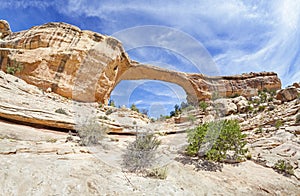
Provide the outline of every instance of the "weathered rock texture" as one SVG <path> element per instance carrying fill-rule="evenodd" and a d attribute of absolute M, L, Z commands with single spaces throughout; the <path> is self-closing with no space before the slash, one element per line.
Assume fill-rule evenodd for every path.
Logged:
<path fill-rule="evenodd" d="M 116 83 L 116 79 L 126 70 L 129 65 L 129 61 L 119 41 L 111 37 L 102 35 L 89 31 L 81 31 L 78 27 L 63 23 L 50 23 L 43 25 L 34 27 L 26 31 L 15 33 L 10 32 L 8 24 L 4 21 L 0 21 L 0 30 L 1 34 L 0 47 L 0 65 L 2 70 L 6 70 L 7 66 L 14 66 L 14 61 L 22 63 L 22 71 L 16 74 L 27 82 L 45 90 L 50 87 L 52 91 L 66 97 L 82 101 L 100 101 L 107 100 Z"/>
<path fill-rule="evenodd" d="M 106 103 L 113 89 L 121 80 L 128 79 L 132 80 L 145 79 L 161 80 L 177 84 L 183 87 L 187 94 L 189 101 L 194 101 L 206 99 L 213 97 L 211 92 L 217 92 L 218 96 L 231 96 L 237 94 L 248 96 L 256 95 L 258 89 L 280 89 L 281 83 L 276 73 L 269 72 L 245 74 L 236 76 L 215 77 L 211 77 L 200 74 L 189 74 L 167 70 L 149 65 L 144 65 L 130 61 L 120 42 L 114 38 L 89 31 L 83 31 L 76 27 L 65 23 L 50 23 L 34 27 L 26 31 L 16 33 L 12 33 L 6 21 L 0 21 L 0 63 L 1 69 L 5 71 L 10 66 L 15 66 L 15 61 L 21 63 L 22 69 L 17 75 L 27 82 L 45 90 L 51 88 L 52 91 L 66 97 L 76 100 L 90 102 L 95 101 Z"/>

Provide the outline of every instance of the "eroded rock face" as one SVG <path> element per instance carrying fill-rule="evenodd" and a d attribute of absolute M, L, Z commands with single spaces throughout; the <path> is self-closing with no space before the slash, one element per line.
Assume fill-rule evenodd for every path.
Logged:
<path fill-rule="evenodd" d="M 0 54 L 0 65 L 2 70 L 6 71 L 8 66 L 14 66 L 15 61 L 21 63 L 22 69 L 17 75 L 27 82 L 45 90 L 51 88 L 51 91 L 66 97 L 81 101 L 99 101 L 103 102 L 108 99 L 111 92 L 116 84 L 116 79 L 126 70 L 129 65 L 129 60 L 120 42 L 114 38 L 89 31 L 83 31 L 76 27 L 65 23 L 50 23 L 33 27 L 29 30 L 16 33 L 9 33 L 8 24 L 1 20 L 0 25 L 2 35 L 1 36 L 0 45 L 1 49 Z"/>
<path fill-rule="evenodd" d="M 8 22 L 4 20 L 0 20 L 0 39 L 2 39 L 11 34 L 10 26 L 9 26 Z"/>
<path fill-rule="evenodd" d="M 281 82 L 276 73 L 269 72 L 245 74 L 234 76 L 211 77 L 200 74 L 189 74 L 163 69 L 149 65 L 145 65 L 130 61 L 120 42 L 114 38 L 89 31 L 81 30 L 77 27 L 63 23 L 49 23 L 39 26 L 35 26 L 28 30 L 15 33 L 11 33 L 9 25 L 6 21 L 0 21 L 0 30 L 1 34 L 0 47 L 0 69 L 6 71 L 8 67 L 16 66 L 16 62 L 20 63 L 22 69 L 16 75 L 27 82 L 36 86 L 46 91 L 53 92 L 78 101 L 107 103 L 111 93 L 115 86 L 122 80 L 126 79 L 130 80 L 149 79 L 166 81 L 180 85 L 187 92 L 188 101 L 193 102 L 212 98 L 215 92 L 220 96 L 225 97 L 232 96 L 237 94 L 249 97 L 257 94 L 257 90 L 270 89 L 278 90 L 281 86 Z"/>

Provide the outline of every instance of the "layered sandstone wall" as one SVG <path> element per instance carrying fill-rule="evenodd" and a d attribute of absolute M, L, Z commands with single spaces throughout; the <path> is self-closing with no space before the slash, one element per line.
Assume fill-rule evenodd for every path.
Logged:
<path fill-rule="evenodd" d="M 128 68 L 129 64 L 128 58 L 120 42 L 114 38 L 89 31 L 83 31 L 76 27 L 65 23 L 49 23 L 39 26 L 35 26 L 28 30 L 15 33 L 11 32 L 7 21 L 0 21 L 0 30 L 1 34 L 0 38 L 0 69 L 6 71 L 7 66 L 14 66 L 15 61 L 19 62 L 22 66 L 21 72 L 15 74 L 27 82 L 45 90 L 50 88 L 54 92 L 66 97 L 81 101 L 102 101 L 107 100 L 115 84 L 116 79 Z"/>

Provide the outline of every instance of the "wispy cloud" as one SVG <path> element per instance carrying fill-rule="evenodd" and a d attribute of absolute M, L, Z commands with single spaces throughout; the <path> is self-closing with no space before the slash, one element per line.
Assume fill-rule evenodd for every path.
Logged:
<path fill-rule="evenodd" d="M 193 36 L 205 46 L 212 55 L 219 69 L 221 74 L 233 74 L 252 71 L 274 71 L 278 72 L 282 79 L 284 84 L 290 83 L 299 70 L 299 60 L 300 43 L 299 38 L 300 26 L 299 22 L 300 14 L 300 0 L 272 1 L 242 1 L 230 0 L 225 3 L 219 0 L 209 1 L 153 1 L 149 4 L 136 0 L 123 3 L 120 1 L 89 1 L 89 3 L 83 0 L 78 1 L 74 0 L 70 0 L 63 12 L 71 14 L 82 14 L 88 16 L 95 16 L 111 22 L 108 32 L 114 33 L 125 28 L 133 27 L 141 25 L 156 24 L 169 26 L 183 31 Z M 144 37 L 135 37 L 135 39 L 151 40 L 151 32 L 147 32 Z M 161 34 L 161 40 L 156 40 L 157 42 L 167 40 L 168 34 Z M 177 45 L 186 44 L 178 41 Z M 119 37 L 122 39 L 126 42 L 125 38 Z M 133 43 L 132 38 L 129 42 Z"/>

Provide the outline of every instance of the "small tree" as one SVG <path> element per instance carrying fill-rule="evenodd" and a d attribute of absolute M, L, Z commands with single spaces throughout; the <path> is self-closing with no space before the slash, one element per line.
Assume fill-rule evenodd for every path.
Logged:
<path fill-rule="evenodd" d="M 188 131 L 188 142 L 189 144 L 187 148 L 187 153 L 193 156 L 197 155 L 205 158 L 209 160 L 217 161 L 221 161 L 227 158 L 238 160 L 248 151 L 244 148 L 246 143 L 243 139 L 247 136 L 241 133 L 239 125 L 237 121 L 233 120 L 221 120 L 223 121 L 212 122 L 203 124 L 192 130 Z M 233 152 L 232 156 L 229 155 L 229 151 Z"/>
<path fill-rule="evenodd" d="M 180 106 L 176 104 L 174 107 L 175 110 L 170 112 L 170 117 L 176 116 L 175 117 L 180 115 L 181 111 L 181 110 Z"/>
<path fill-rule="evenodd" d="M 110 100 L 108 104 L 110 106 L 115 107 L 115 103 L 114 100 Z"/>
<path fill-rule="evenodd" d="M 134 103 L 133 103 L 130 108 L 131 108 L 132 112 L 133 111 L 139 112 L 139 110 Z"/>

